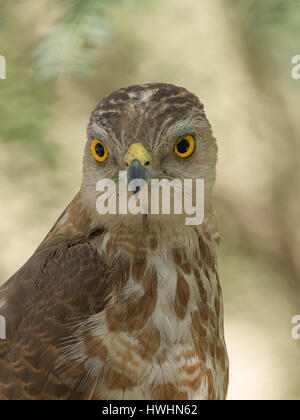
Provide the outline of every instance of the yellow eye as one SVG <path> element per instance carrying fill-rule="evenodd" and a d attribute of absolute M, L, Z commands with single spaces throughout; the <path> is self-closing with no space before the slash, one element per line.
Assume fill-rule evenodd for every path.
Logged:
<path fill-rule="evenodd" d="M 189 135 L 179 139 L 175 146 L 174 151 L 178 156 L 182 158 L 186 158 L 190 156 L 193 152 L 195 148 L 195 141 L 193 137 Z"/>
<path fill-rule="evenodd" d="M 91 147 L 92 153 L 94 157 L 97 161 L 101 163 L 105 161 L 107 159 L 108 155 L 107 149 L 106 148 L 103 143 L 96 139 L 94 139 Z"/>

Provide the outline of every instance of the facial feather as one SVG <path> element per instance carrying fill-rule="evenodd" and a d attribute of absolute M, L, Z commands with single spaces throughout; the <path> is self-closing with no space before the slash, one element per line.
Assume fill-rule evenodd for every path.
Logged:
<path fill-rule="evenodd" d="M 185 89 L 168 84 L 148 84 L 129 87 L 114 92 L 102 100 L 96 107 L 91 116 L 87 131 L 88 137 L 85 149 L 83 167 L 82 202 L 95 225 L 108 226 L 119 224 L 141 228 L 145 219 L 140 215 L 98 215 L 96 208 L 96 185 L 99 180 L 108 178 L 118 183 L 119 171 L 125 170 L 124 158 L 130 146 L 135 143 L 139 143 L 143 145 L 151 157 L 151 170 L 157 174 L 163 174 L 169 177 L 181 180 L 188 179 L 204 179 L 205 184 L 205 205 L 207 212 L 211 207 L 211 193 L 215 179 L 215 169 L 217 157 L 217 146 L 202 105 L 197 97 Z M 185 230 L 184 219 L 173 215 L 167 217 L 151 215 L 148 219 L 148 227 L 156 229 L 157 227 L 172 231 L 177 230 L 179 225 Z M 174 147 L 179 137 L 191 134 L 195 139 L 195 152 L 187 159 L 182 159 L 174 154 Z M 102 141 L 107 149 L 109 158 L 100 165 L 93 157 L 91 151 L 91 143 L 96 138 Z"/>

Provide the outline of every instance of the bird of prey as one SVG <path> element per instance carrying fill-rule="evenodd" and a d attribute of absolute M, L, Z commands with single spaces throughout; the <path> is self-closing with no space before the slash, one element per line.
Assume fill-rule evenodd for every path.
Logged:
<path fill-rule="evenodd" d="M 102 99 L 90 116 L 83 162 L 83 180 L 80 190 L 62 214 L 47 236 L 26 264 L 0 288 L 0 314 L 6 321 L 6 340 L 0 340 L 0 399 L 64 400 L 71 399 L 115 400 L 120 399 L 185 400 L 225 399 L 228 385 L 228 359 L 224 338 L 222 293 L 219 280 L 216 258 L 216 247 L 220 238 L 218 223 L 213 208 L 211 195 L 214 183 L 217 157 L 217 146 L 203 106 L 195 95 L 183 88 L 162 82 L 121 88 Z M 109 179 L 119 184 L 119 171 L 127 173 L 130 180 L 140 176 L 144 179 L 204 179 L 205 217 L 201 226 L 184 224 L 184 214 L 100 214 L 97 210 L 97 182 L 102 179 Z"/>

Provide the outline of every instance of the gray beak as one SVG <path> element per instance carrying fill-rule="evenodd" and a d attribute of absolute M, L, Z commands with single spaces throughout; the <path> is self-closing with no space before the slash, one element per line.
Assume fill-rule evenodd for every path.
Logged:
<path fill-rule="evenodd" d="M 138 159 L 134 159 L 131 164 L 127 171 L 127 179 L 128 185 L 131 181 L 136 180 L 140 180 L 145 182 L 143 183 L 148 183 L 149 181 L 152 177 L 153 176 L 152 171 L 143 165 L 142 165 Z M 137 185 L 134 191 L 133 190 L 134 194 L 138 193 L 140 191 L 141 187 L 140 185 Z"/>

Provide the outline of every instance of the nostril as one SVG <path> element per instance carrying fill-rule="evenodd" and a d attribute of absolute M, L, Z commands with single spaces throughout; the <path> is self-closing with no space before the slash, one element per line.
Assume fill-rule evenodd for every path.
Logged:
<path fill-rule="evenodd" d="M 150 165 L 150 161 L 148 161 L 143 165 L 145 166 L 149 166 Z"/>

